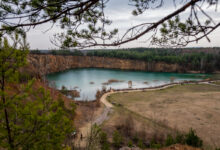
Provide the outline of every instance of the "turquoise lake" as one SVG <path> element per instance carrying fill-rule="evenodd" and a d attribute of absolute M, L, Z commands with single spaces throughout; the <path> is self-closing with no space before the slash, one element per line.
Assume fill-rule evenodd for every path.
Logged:
<path fill-rule="evenodd" d="M 135 71 L 120 70 L 108 69 L 86 68 L 80 69 L 72 69 L 62 72 L 55 73 L 47 75 L 46 77 L 49 82 L 50 86 L 56 87 L 57 89 L 61 89 L 62 86 L 65 86 L 67 89 L 72 90 L 74 89 L 80 92 L 80 97 L 74 99 L 79 100 L 95 100 L 95 95 L 98 89 L 101 90 L 105 86 L 108 90 L 109 88 L 116 89 L 123 89 L 128 88 L 128 81 L 132 81 L 132 88 L 139 88 L 152 87 L 161 85 L 166 84 L 171 82 L 171 78 L 175 78 L 174 82 L 189 81 L 196 81 L 204 79 L 209 77 L 210 75 L 206 74 L 202 74 L 174 73 L 157 73 L 153 72 Z M 112 79 L 120 81 L 118 82 L 114 82 L 107 85 L 105 83 L 109 80 L 114 80 Z"/>

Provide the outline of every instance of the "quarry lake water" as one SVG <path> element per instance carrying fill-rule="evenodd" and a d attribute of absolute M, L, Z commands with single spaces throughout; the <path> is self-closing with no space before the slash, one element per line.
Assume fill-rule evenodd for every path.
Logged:
<path fill-rule="evenodd" d="M 109 69 L 87 68 L 82 68 L 80 69 L 71 69 L 63 72 L 53 73 L 46 76 L 46 77 L 49 82 L 50 86 L 60 89 L 64 86 L 69 90 L 76 90 L 80 92 L 80 97 L 74 99 L 79 100 L 94 100 L 97 90 L 101 90 L 104 87 L 108 89 L 125 89 L 129 86 L 128 82 L 132 80 L 132 88 L 141 88 L 152 87 L 170 83 L 174 78 L 174 82 L 189 81 L 198 81 L 209 77 L 209 74 L 200 74 L 178 73 L 165 73 L 157 72 L 159 73 L 153 72 L 135 71 L 121 70 Z"/>

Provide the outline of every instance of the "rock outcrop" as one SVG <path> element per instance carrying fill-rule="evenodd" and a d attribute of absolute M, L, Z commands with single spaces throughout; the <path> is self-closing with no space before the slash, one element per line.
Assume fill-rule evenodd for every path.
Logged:
<path fill-rule="evenodd" d="M 162 62 L 148 62 L 136 60 L 121 59 L 115 58 L 102 57 L 88 56 L 73 56 L 51 55 L 47 54 L 49 55 L 30 54 L 28 57 L 28 61 L 31 66 L 32 70 L 32 72 L 34 72 L 40 75 L 43 75 L 51 73 L 63 71 L 74 68 L 105 68 L 112 69 L 133 70 L 146 71 L 155 72 L 192 72 L 181 66 L 177 64 L 169 64 Z"/>

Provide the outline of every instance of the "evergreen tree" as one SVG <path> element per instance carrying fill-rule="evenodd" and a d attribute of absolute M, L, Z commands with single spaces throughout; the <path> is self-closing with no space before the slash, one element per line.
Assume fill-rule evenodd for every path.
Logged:
<path fill-rule="evenodd" d="M 6 38 L 2 39 L 0 51 L 0 120 L 0 148 L 9 149 L 63 149 L 66 143 L 65 142 L 73 130 L 73 125 L 69 113 L 65 108 L 62 100 L 58 100 L 56 101 L 51 98 L 49 93 L 43 88 L 38 88 L 34 87 L 34 80 L 28 82 L 23 84 L 19 83 L 19 69 L 27 63 L 26 58 L 28 51 L 28 47 L 25 41 L 25 36 L 24 34 L 22 40 L 17 33 L 13 38 L 13 45 L 11 46 Z"/>

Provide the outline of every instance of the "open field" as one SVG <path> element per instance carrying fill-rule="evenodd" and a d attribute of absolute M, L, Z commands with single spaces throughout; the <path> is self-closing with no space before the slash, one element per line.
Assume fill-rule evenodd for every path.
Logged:
<path fill-rule="evenodd" d="M 114 114 L 112 114 L 112 117 L 104 124 L 104 128 L 110 128 L 117 124 L 121 118 L 128 116 L 134 118 L 134 122 L 140 123 L 134 126 L 137 128 L 142 128 L 143 124 L 150 132 L 153 129 L 161 132 L 162 133 L 166 132 L 166 133 L 177 130 L 179 131 L 186 132 L 191 128 L 195 129 L 199 137 L 203 139 L 205 146 L 210 145 L 216 147 L 220 147 L 220 104 L 220 87 L 211 85 L 203 84 L 197 84 L 193 85 L 180 85 L 159 90 L 155 91 L 135 92 L 119 93 L 113 94 L 108 97 L 108 100 L 116 105 Z"/>

